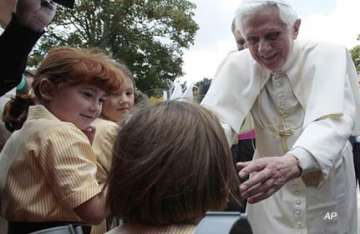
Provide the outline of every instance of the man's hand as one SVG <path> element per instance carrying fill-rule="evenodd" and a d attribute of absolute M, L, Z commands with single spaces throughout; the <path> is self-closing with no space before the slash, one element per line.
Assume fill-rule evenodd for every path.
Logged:
<path fill-rule="evenodd" d="M 21 24 L 33 30 L 41 33 L 44 29 L 51 21 L 55 15 L 56 7 L 55 3 L 51 0 L 18 0 L 17 4 L 16 13 L 18 19 Z"/>
<path fill-rule="evenodd" d="M 289 154 L 287 154 L 281 157 L 267 157 L 247 162 L 242 162 L 237 164 L 238 169 L 241 169 L 239 173 L 240 179 L 243 179 L 250 176 L 248 180 L 247 180 L 241 184 L 240 189 L 241 196 L 245 199 L 247 199 L 249 203 L 255 203 L 267 198 L 273 194 L 283 186 L 287 182 L 290 180 L 300 176 L 301 172 L 297 159 L 293 156 Z"/>

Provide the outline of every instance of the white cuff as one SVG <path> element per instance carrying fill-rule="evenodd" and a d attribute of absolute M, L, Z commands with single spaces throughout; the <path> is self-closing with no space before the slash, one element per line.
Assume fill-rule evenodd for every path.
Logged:
<path fill-rule="evenodd" d="M 313 171 L 320 170 L 320 168 L 318 164 L 315 159 L 310 152 L 305 149 L 301 147 L 296 147 L 292 149 L 288 152 L 288 153 L 292 155 L 298 159 L 300 168 L 302 169 L 302 175 Z"/>

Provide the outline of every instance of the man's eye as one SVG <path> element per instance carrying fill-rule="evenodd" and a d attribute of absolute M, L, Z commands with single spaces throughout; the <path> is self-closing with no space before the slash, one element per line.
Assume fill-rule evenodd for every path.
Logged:
<path fill-rule="evenodd" d="M 279 37 L 280 33 L 281 32 L 275 32 L 271 33 L 270 32 L 267 36 L 266 34 L 266 39 L 271 40 L 275 40 Z"/>
<path fill-rule="evenodd" d="M 252 44 L 252 45 L 257 43 L 259 40 L 258 38 L 254 37 L 249 37 L 249 39 L 248 37 L 246 41 L 248 44 Z"/>
<path fill-rule="evenodd" d="M 245 40 L 243 39 L 239 40 L 236 42 L 240 45 L 244 45 L 245 44 Z"/>

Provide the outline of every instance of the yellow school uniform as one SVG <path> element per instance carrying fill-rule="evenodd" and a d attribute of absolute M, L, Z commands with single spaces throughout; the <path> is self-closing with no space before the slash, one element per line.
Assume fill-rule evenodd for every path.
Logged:
<path fill-rule="evenodd" d="M 64 221 L 81 221 L 73 209 L 100 193 L 102 188 L 96 181 L 96 158 L 89 141 L 85 134 L 73 124 L 59 120 L 42 105 L 36 105 L 29 108 L 28 118 L 21 129 L 12 134 L 0 155 L 1 214 L 11 221 L 29 222 Z"/>

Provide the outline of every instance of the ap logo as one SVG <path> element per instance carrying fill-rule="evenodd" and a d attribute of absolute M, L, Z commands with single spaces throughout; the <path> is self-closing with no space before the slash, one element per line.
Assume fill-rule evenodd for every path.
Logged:
<path fill-rule="evenodd" d="M 338 214 L 337 212 L 326 212 L 326 213 L 323 218 L 323 220 L 327 220 L 332 221 L 330 220 L 337 219 L 335 218 L 339 215 Z"/>

